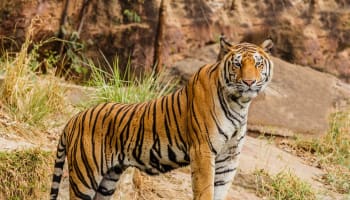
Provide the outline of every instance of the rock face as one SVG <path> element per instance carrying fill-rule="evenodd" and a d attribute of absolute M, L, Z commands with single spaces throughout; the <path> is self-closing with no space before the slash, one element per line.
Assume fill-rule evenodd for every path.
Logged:
<path fill-rule="evenodd" d="M 150 1 L 146 3 L 142 1 L 104 1 L 64 0 L 62 1 L 50 0 L 41 1 L 31 0 L 26 1 L 18 0 L 0 2 L 0 42 L 9 51 L 18 49 L 25 39 L 26 33 L 32 30 L 33 34 L 33 41 L 38 42 L 54 37 L 57 37 L 66 41 L 65 48 L 70 50 L 67 56 L 73 56 L 72 53 L 78 55 L 83 54 L 84 56 L 102 64 L 107 60 L 111 64 L 118 58 L 120 68 L 125 67 L 129 61 L 143 69 L 152 65 L 153 61 L 153 48 L 155 31 L 157 27 L 158 9 L 157 1 Z M 45 57 L 45 52 L 58 53 L 61 51 L 61 44 L 58 39 L 48 43 L 46 42 L 41 53 Z M 78 46 L 75 42 L 83 44 Z"/>
<path fill-rule="evenodd" d="M 217 40 L 218 36 L 223 33 L 233 41 L 238 42 L 242 41 L 258 43 L 269 37 L 274 41 L 275 45 L 273 55 L 289 62 L 310 67 L 333 74 L 349 82 L 350 72 L 350 1 L 329 1 L 323 0 L 317 1 L 267 0 L 246 1 L 240 0 L 229 1 L 219 0 L 206 2 L 198 0 L 191 1 L 174 1 L 168 6 L 169 14 L 171 18 L 168 23 L 169 27 L 167 41 L 171 47 L 181 49 L 194 49 Z"/>
<path fill-rule="evenodd" d="M 255 43 L 263 41 L 267 37 L 271 37 L 276 45 L 273 55 L 289 62 L 312 67 L 335 75 L 346 81 L 350 81 L 350 2 L 343 0 L 332 1 L 324 0 L 293 1 L 289 0 L 257 0 L 253 1 L 233 0 L 213 0 L 209 1 L 197 0 L 183 0 L 173 1 L 167 0 L 164 39 L 163 60 L 165 65 L 169 66 L 181 58 L 184 53 L 191 49 L 197 49 L 207 44 L 214 43 L 222 32 L 234 42 L 246 41 Z M 0 29 L 0 37 L 2 44 L 5 48 L 16 47 L 15 43 L 5 38 L 11 38 L 20 46 L 31 22 L 33 23 L 35 39 L 37 41 L 64 33 L 67 40 L 72 40 L 71 36 L 78 33 L 80 42 L 84 45 L 84 54 L 103 63 L 104 59 L 100 52 L 111 62 L 118 55 L 121 68 L 130 59 L 133 65 L 138 66 L 142 69 L 150 68 L 153 62 L 153 55 L 158 19 L 160 0 L 139 1 L 93 1 L 73 0 L 57 1 L 51 0 L 41 1 L 27 0 L 0 1 L 0 14 L 1 18 Z M 63 32 L 58 30 L 64 21 Z M 66 2 L 70 2 L 65 12 Z M 85 8 L 83 2 L 87 2 Z M 53 49 L 58 51 L 59 47 Z"/>
<path fill-rule="evenodd" d="M 350 86 L 342 82 L 334 76 L 316 71 L 308 67 L 304 67 L 288 63 L 280 59 L 273 57 L 274 67 L 274 75 L 272 81 L 264 92 L 254 99 L 250 108 L 248 119 L 248 128 L 250 131 L 277 135 L 290 136 L 297 134 L 305 136 L 317 137 L 328 132 L 328 125 L 330 121 L 330 114 L 335 111 L 336 107 L 345 104 L 346 100 L 350 98 Z M 189 57 L 181 61 L 177 62 L 169 69 L 172 76 L 180 76 L 182 81 L 186 81 L 194 73 L 205 63 L 214 63 L 218 50 L 216 49 L 218 45 L 212 45 L 189 54 Z"/>

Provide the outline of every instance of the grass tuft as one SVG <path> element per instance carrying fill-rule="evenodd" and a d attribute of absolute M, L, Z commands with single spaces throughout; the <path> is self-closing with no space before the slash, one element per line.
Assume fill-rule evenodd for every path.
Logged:
<path fill-rule="evenodd" d="M 336 191 L 342 194 L 349 194 L 350 196 L 350 170 L 343 166 L 339 165 L 332 165 L 334 166 L 329 166 L 325 169 L 326 173 L 321 177 L 321 179 L 326 185 L 330 189 L 334 191 Z"/>
<path fill-rule="evenodd" d="M 316 199 L 315 192 L 312 190 L 311 185 L 303 181 L 289 171 L 283 171 L 273 176 L 272 176 L 263 170 L 258 170 L 254 172 L 256 179 L 256 191 L 257 195 L 265 199 L 282 200 L 312 200 Z"/>
<path fill-rule="evenodd" d="M 16 151 L 6 152 L 0 152 L 0 178 L 2 183 L 0 185 L 0 195 L 1 199 L 15 200 L 26 199 L 42 199 L 45 193 L 47 193 L 50 186 L 49 181 L 50 183 L 51 176 L 50 175 L 51 171 L 47 169 L 52 167 L 53 159 L 54 157 L 52 153 L 39 150 L 40 149 L 29 149 L 27 150 Z"/>
<path fill-rule="evenodd" d="M 140 78 L 133 77 L 133 81 L 131 81 L 129 69 L 123 76 L 119 69 L 118 61 L 112 65 L 114 66 L 109 65 L 111 73 L 108 73 L 95 66 L 92 62 L 88 63 L 91 69 L 91 78 L 89 82 L 89 86 L 95 88 L 95 92 L 89 95 L 91 100 L 83 105 L 84 108 L 100 103 L 107 102 L 134 103 L 142 102 L 156 98 L 165 95 L 169 93 L 174 89 L 174 85 L 169 81 L 166 83 L 162 83 L 160 80 L 163 74 L 155 75 L 154 73 L 144 76 Z"/>

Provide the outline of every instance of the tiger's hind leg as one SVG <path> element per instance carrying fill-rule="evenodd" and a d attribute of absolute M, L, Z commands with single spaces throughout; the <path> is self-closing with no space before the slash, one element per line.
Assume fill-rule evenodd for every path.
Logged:
<path fill-rule="evenodd" d="M 70 175 L 69 179 L 69 183 L 70 187 L 69 186 L 70 199 L 79 200 L 77 199 L 88 200 L 92 200 L 96 193 L 96 191 L 90 187 L 87 187 L 82 183 L 73 179 L 71 175 Z"/>
<path fill-rule="evenodd" d="M 114 193 L 116 189 L 116 184 L 118 181 L 123 171 L 121 167 L 116 166 L 107 172 L 107 173 L 103 178 L 97 190 L 96 196 L 95 196 L 94 200 L 109 200 L 112 196 Z"/>

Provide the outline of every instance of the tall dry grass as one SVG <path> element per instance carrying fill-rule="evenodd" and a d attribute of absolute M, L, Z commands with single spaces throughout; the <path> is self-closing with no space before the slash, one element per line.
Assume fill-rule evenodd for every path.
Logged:
<path fill-rule="evenodd" d="M 49 115 L 53 115 L 58 112 L 62 112 L 66 106 L 64 103 L 64 88 L 59 85 L 59 81 L 53 76 L 38 76 L 32 71 L 33 65 L 37 63 L 33 55 L 28 52 L 29 45 L 32 43 L 31 38 L 31 31 L 29 31 L 26 40 L 22 46 L 21 51 L 14 56 L 10 56 L 7 54 L 2 60 L 2 64 L 5 77 L 1 89 L 1 100 L 4 106 L 4 109 L 11 114 L 16 121 L 27 123 L 33 126 L 37 126 L 46 127 L 46 120 Z"/>

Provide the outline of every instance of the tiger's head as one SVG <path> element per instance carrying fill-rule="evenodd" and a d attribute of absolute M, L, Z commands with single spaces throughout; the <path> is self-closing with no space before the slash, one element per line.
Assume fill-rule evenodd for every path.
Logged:
<path fill-rule="evenodd" d="M 222 78 L 228 93 L 230 93 L 230 98 L 242 98 L 249 100 L 254 97 L 265 88 L 272 77 L 273 64 L 268 54 L 273 45 L 272 41 L 270 39 L 266 40 L 259 46 L 248 43 L 242 43 L 233 45 L 226 41 L 223 36 L 220 39 L 220 52 L 217 60 L 220 64 L 222 68 Z"/>

